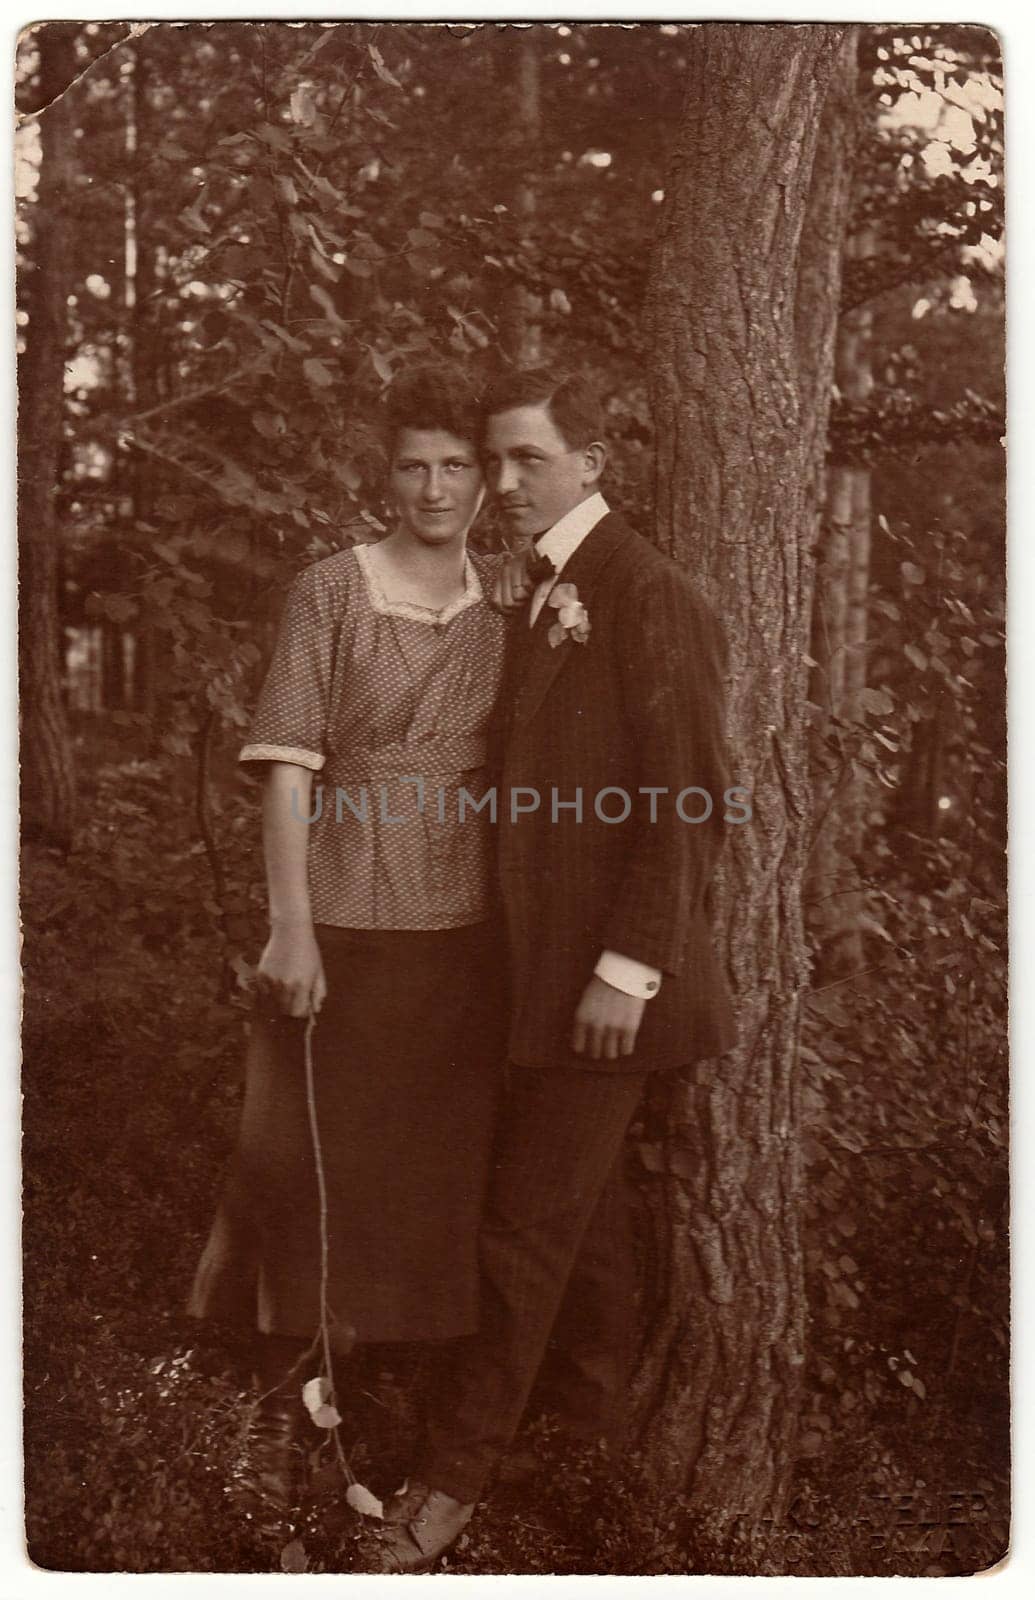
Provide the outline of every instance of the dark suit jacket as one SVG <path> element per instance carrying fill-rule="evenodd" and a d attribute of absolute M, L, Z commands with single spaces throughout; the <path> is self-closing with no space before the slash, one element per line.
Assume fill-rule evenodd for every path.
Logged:
<path fill-rule="evenodd" d="M 595 526 L 564 567 L 561 581 L 574 584 L 590 616 L 590 638 L 551 646 L 547 637 L 558 611 L 546 604 L 531 630 L 523 613 L 512 630 L 502 706 L 498 828 L 501 887 L 510 944 L 512 999 L 510 1058 L 519 1065 L 640 1071 L 673 1067 L 726 1051 L 734 1041 L 730 997 L 713 948 L 707 913 L 707 887 L 726 830 L 724 792 L 730 784 L 724 743 L 723 642 L 718 625 L 680 568 L 612 513 Z M 612 1064 L 573 1054 L 568 1042 L 575 1010 L 600 954 L 607 948 L 663 970 L 660 993 L 646 1003 L 635 1054 Z M 709 820 L 695 824 L 678 816 L 675 797 L 690 786 L 708 792 L 714 806 Z M 625 821 L 601 821 L 595 802 L 604 789 L 624 791 L 633 804 Z M 622 792 L 600 798 L 601 811 L 616 818 L 626 809 Z M 690 818 L 706 809 L 701 795 L 688 795 L 682 805 Z M 637 792 L 645 786 L 668 791 L 654 798 L 657 821 L 650 821 L 651 798 Z M 582 790 L 582 818 L 562 803 L 574 800 Z M 523 812 L 533 801 L 524 789 L 539 795 L 539 809 Z"/>

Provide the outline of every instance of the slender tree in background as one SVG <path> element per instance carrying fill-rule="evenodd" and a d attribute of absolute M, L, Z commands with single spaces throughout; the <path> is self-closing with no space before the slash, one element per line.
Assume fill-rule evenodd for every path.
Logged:
<path fill-rule="evenodd" d="M 22 270 L 21 303 L 26 316 L 25 344 L 18 363 L 19 413 L 18 510 L 19 531 L 19 647 L 21 686 L 21 801 L 25 835 L 63 847 L 71 842 L 75 817 L 75 785 L 70 734 L 62 693 L 64 669 L 62 636 L 58 616 L 59 528 L 56 508 L 63 440 L 63 402 L 67 323 L 67 249 L 63 234 L 63 204 L 69 190 L 68 173 L 74 154 L 72 113 L 65 92 L 76 75 L 75 24 L 49 24 L 34 31 L 40 57 L 34 113 L 39 135 L 39 170 L 28 254 Z"/>
<path fill-rule="evenodd" d="M 518 225 L 532 232 L 535 228 L 537 201 L 534 174 L 541 169 L 542 114 L 540 29 L 526 28 L 520 34 L 516 48 L 516 70 L 512 52 L 500 51 L 497 57 L 497 69 L 510 86 L 514 118 L 513 139 L 516 180 L 513 203 Z M 518 282 L 509 291 L 502 318 L 501 342 L 506 352 L 518 365 L 533 365 L 542 358 L 541 326 L 542 298 Z M 534 240 L 529 243 L 535 254 Z"/>
<path fill-rule="evenodd" d="M 868 597 L 871 537 L 871 468 L 867 461 L 833 462 L 828 473 L 824 539 L 820 550 L 812 620 L 813 702 L 842 724 L 862 719 L 860 697 L 867 684 Z M 817 974 L 831 980 L 860 970 L 864 963 L 862 943 L 862 903 L 854 858 L 862 834 L 866 777 L 845 754 L 831 779 L 832 793 L 817 828 L 809 870 L 810 928 L 815 946 Z M 834 374 L 839 392 L 851 406 L 865 407 L 873 391 L 872 341 L 874 316 L 871 302 L 846 311 L 838 320 Z M 846 240 L 846 256 L 865 261 L 873 254 L 873 230 L 867 226 Z"/>
<path fill-rule="evenodd" d="M 804 1348 L 797 1043 L 807 969 L 800 900 L 810 805 L 805 745 L 806 657 L 839 287 L 839 263 L 849 195 L 855 32 L 843 27 L 722 26 L 703 25 L 693 37 L 685 106 L 668 184 L 650 283 L 659 543 L 688 569 L 722 619 L 729 637 L 729 727 L 737 780 L 753 791 L 753 819 L 730 833 L 713 903 L 714 935 L 736 985 L 740 1043 L 722 1063 L 673 1086 L 662 1139 L 644 1147 L 659 1265 L 656 1300 L 636 1387 L 642 1440 L 654 1479 L 669 1488 L 690 1489 L 693 1506 L 712 1527 L 778 1513 L 793 1459 Z"/>

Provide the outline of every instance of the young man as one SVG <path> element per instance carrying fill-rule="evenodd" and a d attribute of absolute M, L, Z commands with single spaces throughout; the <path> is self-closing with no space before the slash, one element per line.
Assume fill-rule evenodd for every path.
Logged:
<path fill-rule="evenodd" d="M 499 865 L 509 938 L 512 1015 L 507 1078 L 480 1241 L 483 1291 L 482 1331 L 464 1344 L 451 1388 L 433 1404 L 425 1450 L 407 1489 L 389 1502 L 379 1544 L 382 1570 L 423 1570 L 454 1542 L 518 1426 L 575 1263 L 599 1215 L 647 1074 L 720 1055 L 733 1043 L 730 1000 L 710 939 L 705 896 L 729 809 L 723 727 L 723 647 L 718 627 L 682 571 L 611 511 L 598 489 L 606 458 L 599 408 L 590 385 L 580 378 L 528 372 L 509 375 L 486 396 L 485 447 L 488 479 L 513 533 L 534 539 L 533 589 L 526 618 L 517 619 L 505 690 L 502 775 L 498 809 Z M 744 820 L 744 808 L 729 807 L 730 819 Z"/>

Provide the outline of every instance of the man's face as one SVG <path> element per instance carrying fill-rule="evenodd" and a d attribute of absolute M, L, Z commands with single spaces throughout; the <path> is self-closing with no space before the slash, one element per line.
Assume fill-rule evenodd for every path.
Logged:
<path fill-rule="evenodd" d="M 486 473 L 491 490 L 496 495 L 510 531 L 522 538 L 534 538 L 549 528 L 595 490 L 600 471 L 600 458 L 587 448 L 570 449 L 551 418 L 546 404 L 524 406 L 492 415 L 487 421 L 485 440 Z"/>

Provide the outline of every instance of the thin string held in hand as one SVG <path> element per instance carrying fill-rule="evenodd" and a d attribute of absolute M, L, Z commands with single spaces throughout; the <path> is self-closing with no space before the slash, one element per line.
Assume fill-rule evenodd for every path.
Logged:
<path fill-rule="evenodd" d="M 312 1036 L 316 1023 L 316 1014 L 311 1005 L 306 1024 L 304 1042 L 307 1104 L 318 1186 L 320 1235 L 320 1280 L 319 1303 L 320 1325 L 319 1337 L 322 1344 L 324 1369 L 329 1388 L 329 1404 L 335 1405 L 335 1393 L 329 1333 L 327 1298 L 329 1266 L 328 1215 L 326 1181 L 316 1108 Z M 351 1486 L 357 1482 L 344 1451 L 340 1438 L 339 1425 L 334 1425 L 333 1432 L 338 1459 L 347 1481 Z"/>

